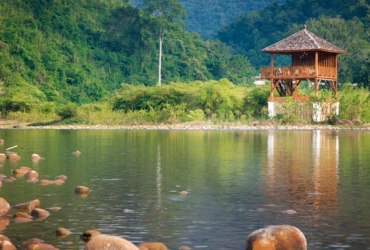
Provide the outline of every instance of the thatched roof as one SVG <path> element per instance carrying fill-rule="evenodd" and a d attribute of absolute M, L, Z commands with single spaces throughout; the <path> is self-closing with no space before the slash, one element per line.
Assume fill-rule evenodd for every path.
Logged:
<path fill-rule="evenodd" d="M 263 49 L 261 52 L 282 54 L 295 52 L 302 51 L 321 51 L 343 54 L 347 52 L 323 39 L 308 31 L 304 25 L 303 29 L 284 39 Z"/>

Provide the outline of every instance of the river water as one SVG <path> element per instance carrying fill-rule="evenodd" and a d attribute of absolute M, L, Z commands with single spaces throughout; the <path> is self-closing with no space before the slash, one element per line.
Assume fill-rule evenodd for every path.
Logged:
<path fill-rule="evenodd" d="M 309 249 L 370 249 L 370 131 L 322 131 L 318 130 L 296 131 L 194 131 L 100 130 L 46 130 L 6 129 L 0 131 L 0 138 L 5 141 L 0 150 L 5 153 L 5 149 L 17 145 L 12 151 L 17 152 L 22 158 L 16 162 L 5 161 L 0 168 L 0 173 L 12 177 L 11 170 L 23 166 L 29 166 L 40 174 L 39 179 L 52 179 L 62 174 L 68 177 L 64 184 L 43 186 L 38 183 L 30 183 L 23 177 L 19 177 L 13 182 L 4 182 L 0 190 L 0 195 L 12 205 L 39 198 L 41 208 L 61 207 L 58 211 L 50 210 L 50 216 L 44 220 L 25 223 L 15 223 L 10 219 L 3 219 L 0 227 L 1 233 L 7 236 L 17 245 L 30 238 L 39 238 L 61 249 L 83 249 L 84 243 L 77 238 L 86 229 L 95 229 L 107 234 L 121 236 L 137 244 L 144 241 L 161 241 L 171 250 L 185 245 L 195 249 L 244 249 L 247 236 L 254 230 L 268 225 L 289 224 L 298 227 L 306 236 Z M 86 198 L 74 195 L 74 188 L 79 185 L 88 186 L 92 192 Z M 56 238 L 55 231 L 60 226 L 70 230 L 71 234 L 64 238 Z M 45 158 L 37 162 L 31 160 L 33 152 Z M 82 153 L 78 156 L 72 154 L 76 149 Z M 189 191 L 185 196 L 178 193 L 183 190 Z M 18 212 L 12 209 L 11 214 Z"/>

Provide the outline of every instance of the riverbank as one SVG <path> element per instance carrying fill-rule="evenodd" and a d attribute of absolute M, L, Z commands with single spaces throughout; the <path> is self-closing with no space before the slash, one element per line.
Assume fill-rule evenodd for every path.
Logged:
<path fill-rule="evenodd" d="M 24 123 L 18 123 L 15 121 L 0 121 L 0 129 L 67 129 L 82 130 L 86 129 L 105 130 L 178 130 L 366 130 L 370 131 L 370 124 L 365 124 L 357 125 L 353 124 L 337 125 L 303 124 L 287 125 L 281 125 L 268 122 L 252 122 L 251 124 L 229 123 L 219 124 L 215 124 L 208 122 L 192 122 L 176 124 L 165 124 L 125 125 L 105 125 L 101 124 L 95 125 L 69 124 L 71 125 L 56 125 L 34 126 Z"/>

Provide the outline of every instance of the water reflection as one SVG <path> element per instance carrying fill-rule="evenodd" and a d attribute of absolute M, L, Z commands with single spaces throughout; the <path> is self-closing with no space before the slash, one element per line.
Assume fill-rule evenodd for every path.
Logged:
<path fill-rule="evenodd" d="M 270 197 L 270 202 L 277 203 L 276 199 L 283 199 L 287 202 L 287 206 L 307 209 L 307 205 L 312 206 L 308 209 L 318 210 L 322 209 L 335 208 L 337 203 L 338 168 L 339 142 L 338 135 L 334 133 L 317 130 L 318 131 L 305 131 L 301 133 L 291 132 L 286 132 L 276 133 L 276 131 L 269 131 L 267 139 L 268 158 L 267 181 L 267 192 Z"/>
<path fill-rule="evenodd" d="M 162 201 L 161 203 L 162 197 L 161 193 L 162 191 L 162 181 L 161 164 L 161 149 L 160 144 L 158 144 L 157 151 L 157 160 L 156 177 L 157 197 L 157 208 L 160 209 L 162 208 Z"/>
<path fill-rule="evenodd" d="M 43 221 L 34 221 L 18 225 L 12 220 L 0 220 L 0 230 L 17 243 L 33 237 L 38 237 L 63 249 L 83 249 L 83 244 L 76 236 L 85 230 L 93 228 L 108 234 L 122 236 L 136 243 L 144 241 L 162 241 L 172 250 L 184 244 L 194 249 L 200 248 L 215 249 L 244 249 L 245 239 L 251 231 L 269 224 L 292 224 L 301 229 L 307 237 L 310 249 L 344 248 L 365 249 L 369 245 L 370 233 L 368 229 L 370 197 L 370 170 L 369 165 L 370 133 L 318 131 L 46 131 L 0 130 L 0 136 L 8 145 L 0 146 L 3 150 L 10 145 L 31 145 L 27 147 L 19 147 L 17 151 L 22 157 L 18 162 L 4 161 L 0 173 L 9 176 L 10 170 L 25 166 L 33 166 L 42 176 L 47 175 L 53 178 L 62 174 L 69 177 L 62 185 L 41 186 L 36 183 L 28 183 L 24 177 L 15 179 L 11 182 L 3 181 L 0 195 L 12 205 L 36 198 L 40 199 L 42 208 L 60 207 L 60 210 L 50 210 L 50 216 Z M 86 184 L 91 190 L 91 195 L 82 199 L 74 195 L 74 187 Z M 62 226 L 69 229 L 73 233 L 64 239 L 55 239 L 55 229 Z M 45 159 L 34 165 L 29 156 L 38 151 Z M 78 158 L 71 152 L 77 148 L 83 152 Z M 192 190 L 189 194 L 182 196 L 177 192 L 186 189 Z"/>

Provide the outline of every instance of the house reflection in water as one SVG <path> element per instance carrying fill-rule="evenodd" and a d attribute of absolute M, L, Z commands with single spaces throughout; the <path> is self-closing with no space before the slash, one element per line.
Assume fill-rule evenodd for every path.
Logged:
<path fill-rule="evenodd" d="M 265 184 L 266 191 L 269 198 L 269 202 L 273 204 L 284 204 L 292 209 L 319 210 L 324 210 L 336 208 L 337 203 L 338 163 L 339 142 L 337 134 L 334 132 L 322 131 L 318 130 L 316 131 L 270 131 L 267 138 L 268 150 L 268 168 L 264 175 L 267 179 Z M 329 213 L 333 214 L 334 210 Z"/>

